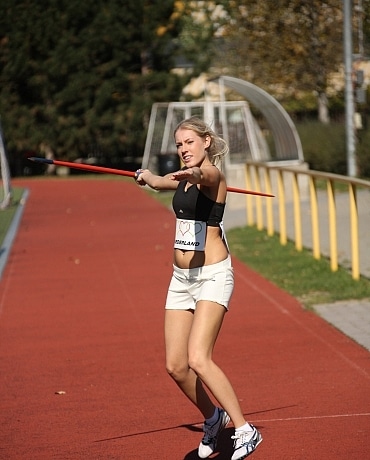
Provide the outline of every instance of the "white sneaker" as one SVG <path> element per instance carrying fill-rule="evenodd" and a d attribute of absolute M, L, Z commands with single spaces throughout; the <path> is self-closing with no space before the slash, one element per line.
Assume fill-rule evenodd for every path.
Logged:
<path fill-rule="evenodd" d="M 262 441 L 262 437 L 258 430 L 252 425 L 250 426 L 254 429 L 252 431 L 244 432 L 245 431 L 238 432 L 236 431 L 234 436 L 231 438 L 234 439 L 234 453 L 231 460 L 242 460 L 246 458 L 250 454 L 251 454 Z"/>
<path fill-rule="evenodd" d="M 204 435 L 198 449 L 198 456 L 201 458 L 207 458 L 215 451 L 218 437 L 221 431 L 226 427 L 230 420 L 229 415 L 222 408 L 217 408 L 218 412 L 218 420 L 212 425 L 208 425 L 205 421 L 203 427 Z"/>

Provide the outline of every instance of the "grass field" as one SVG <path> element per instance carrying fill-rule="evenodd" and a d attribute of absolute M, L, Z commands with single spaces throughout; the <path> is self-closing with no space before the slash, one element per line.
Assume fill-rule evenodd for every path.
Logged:
<path fill-rule="evenodd" d="M 1 246 L 9 227 L 11 223 L 18 206 L 24 190 L 20 188 L 13 188 L 13 197 L 12 204 L 4 210 L 0 210 L 0 244 Z"/>
<path fill-rule="evenodd" d="M 285 246 L 281 246 L 278 235 L 270 237 L 264 232 L 260 231 L 253 227 L 244 227 L 230 230 L 227 234 L 231 252 L 253 269 L 298 299 L 307 307 L 321 303 L 329 303 L 340 300 L 365 298 L 370 297 L 370 280 L 362 277 L 357 281 L 353 280 L 350 272 L 341 266 L 336 273 L 330 270 L 330 262 L 325 258 L 317 260 L 312 257 L 312 251 L 306 250 L 298 253 L 292 241 Z"/>

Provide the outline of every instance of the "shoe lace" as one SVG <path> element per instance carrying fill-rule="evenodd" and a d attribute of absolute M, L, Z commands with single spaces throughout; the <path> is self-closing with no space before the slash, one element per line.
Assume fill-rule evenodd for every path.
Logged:
<path fill-rule="evenodd" d="M 232 437 L 230 438 L 234 440 L 234 448 L 235 450 L 239 448 L 245 444 L 249 443 L 253 436 L 253 431 L 249 432 L 246 432 L 242 431 L 240 432 L 236 432 L 234 436 L 230 436 Z"/>
<path fill-rule="evenodd" d="M 202 442 L 205 444 L 209 444 L 216 436 L 218 432 L 218 425 L 217 421 L 214 425 L 209 425 L 205 422 L 203 426 L 203 430 L 205 434 L 204 434 Z"/>

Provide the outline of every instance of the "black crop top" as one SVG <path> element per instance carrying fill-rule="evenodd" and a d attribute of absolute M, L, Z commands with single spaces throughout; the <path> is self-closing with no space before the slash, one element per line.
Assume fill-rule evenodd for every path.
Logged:
<path fill-rule="evenodd" d="M 215 227 L 219 227 L 219 225 L 222 221 L 225 207 L 225 203 L 219 203 L 212 200 L 202 193 L 195 184 L 191 185 L 185 192 L 187 181 L 185 180 L 180 182 L 173 197 L 172 203 L 173 209 L 178 219 L 197 220 L 202 221 L 207 223 L 207 226 Z"/>

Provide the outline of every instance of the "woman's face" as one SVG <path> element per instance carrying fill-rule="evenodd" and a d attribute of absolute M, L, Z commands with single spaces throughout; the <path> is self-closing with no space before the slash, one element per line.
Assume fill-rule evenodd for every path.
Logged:
<path fill-rule="evenodd" d="M 210 144 L 210 139 L 209 135 L 204 138 L 200 137 L 193 131 L 189 129 L 184 129 L 180 128 L 175 134 L 175 140 L 178 154 L 185 166 L 189 168 L 195 166 L 200 166 L 206 158 L 208 160 L 207 152 L 206 150 Z"/>

